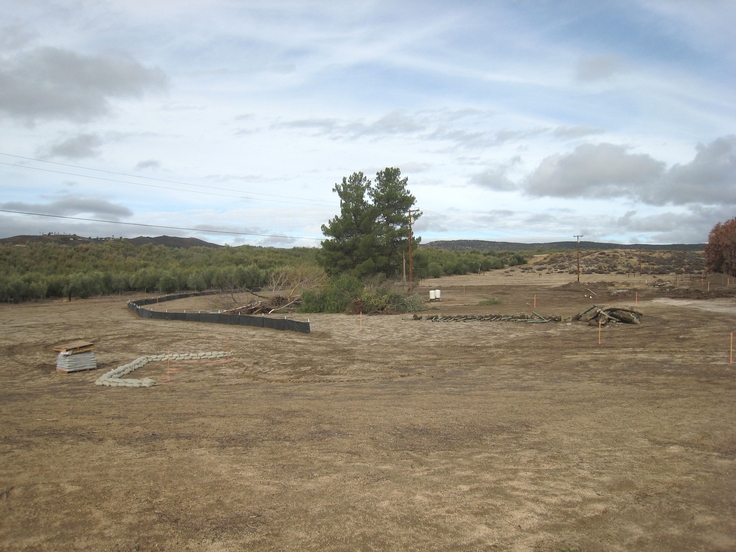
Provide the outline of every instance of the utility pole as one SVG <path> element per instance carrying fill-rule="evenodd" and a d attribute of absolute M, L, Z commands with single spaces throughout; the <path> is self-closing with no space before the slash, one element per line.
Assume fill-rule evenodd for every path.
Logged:
<path fill-rule="evenodd" d="M 409 236 L 409 291 L 411 291 L 413 286 L 413 256 L 412 252 L 413 244 L 412 221 L 413 217 L 413 213 L 419 212 L 419 210 L 408 210 Z"/>
<path fill-rule="evenodd" d="M 580 283 L 580 275 L 581 271 L 580 260 L 580 238 L 584 236 L 582 235 L 574 235 L 577 239 L 577 282 Z"/>

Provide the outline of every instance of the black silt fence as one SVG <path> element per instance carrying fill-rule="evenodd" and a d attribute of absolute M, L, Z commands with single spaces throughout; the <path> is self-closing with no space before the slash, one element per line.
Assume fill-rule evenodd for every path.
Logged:
<path fill-rule="evenodd" d="M 150 319 L 175 320 L 210 323 L 214 323 L 260 327 L 285 331 L 294 331 L 302 333 L 310 333 L 310 323 L 285 319 L 273 318 L 262 316 L 222 314 L 218 313 L 170 312 L 152 311 L 143 307 L 147 305 L 189 297 L 214 294 L 218 292 L 195 292 L 174 294 L 156 298 L 141 299 L 128 302 L 128 308 L 142 318 Z"/>

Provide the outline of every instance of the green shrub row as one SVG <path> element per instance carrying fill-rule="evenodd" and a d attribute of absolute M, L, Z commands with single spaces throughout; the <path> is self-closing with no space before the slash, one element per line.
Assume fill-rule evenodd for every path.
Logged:
<path fill-rule="evenodd" d="M 514 266 L 527 263 L 527 259 L 519 253 L 487 251 L 483 252 L 474 251 L 462 252 L 443 250 L 427 247 L 419 250 L 414 257 L 414 274 L 417 279 L 436 278 L 446 275 L 461 275 L 471 273 L 478 273 L 491 270 L 502 269 L 506 266 Z"/>
<path fill-rule="evenodd" d="M 168 293 L 183 290 L 249 288 L 266 286 L 274 273 L 295 272 L 288 280 L 320 280 L 310 272 L 321 271 L 316 262 L 317 248 L 300 248 L 284 249 L 247 246 L 214 248 L 196 247 L 185 249 L 146 244 L 138 247 L 122 240 L 72 246 L 54 243 L 50 244 L 0 245 L 0 301 L 15 302 L 53 297 L 84 297 L 132 291 Z M 345 275 L 332 279 L 329 285 L 305 294 L 305 305 L 310 305 L 310 312 L 345 312 L 352 301 L 361 300 L 368 313 L 387 309 L 400 312 L 412 311 L 412 306 L 402 294 L 396 295 L 383 284 L 372 283 L 366 284 Z M 486 251 L 455 252 L 426 247 L 414 252 L 414 281 L 446 275 L 474 273 L 526 263 L 526 259 L 517 253 Z"/>
<path fill-rule="evenodd" d="M 46 275 L 36 272 L 29 272 L 21 276 L 0 275 L 0 301 L 13 302 L 42 299 L 48 297 L 74 297 L 85 298 L 96 295 L 121 293 L 131 291 L 170 293 L 182 290 L 201 290 L 213 288 L 229 289 L 262 287 L 268 283 L 271 270 L 262 269 L 255 265 L 244 266 L 240 265 L 234 267 L 210 268 L 199 270 L 191 270 L 143 268 L 131 273 L 124 272 L 118 273 L 103 271 L 77 272 L 59 275 Z"/>

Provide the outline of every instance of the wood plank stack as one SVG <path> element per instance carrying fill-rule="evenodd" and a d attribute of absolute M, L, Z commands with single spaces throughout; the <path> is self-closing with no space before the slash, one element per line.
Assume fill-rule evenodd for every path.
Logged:
<path fill-rule="evenodd" d="M 97 368 L 93 343 L 80 340 L 56 346 L 52 349 L 58 353 L 56 367 L 57 371 L 68 373 L 77 371 L 92 370 Z"/>

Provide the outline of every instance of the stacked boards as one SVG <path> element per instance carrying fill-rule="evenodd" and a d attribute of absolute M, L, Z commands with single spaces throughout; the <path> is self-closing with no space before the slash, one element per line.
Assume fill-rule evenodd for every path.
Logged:
<path fill-rule="evenodd" d="M 56 367 L 58 371 L 67 373 L 76 371 L 93 370 L 97 368 L 93 343 L 84 341 L 75 341 L 54 347 L 53 350 L 58 353 L 57 362 Z"/>

